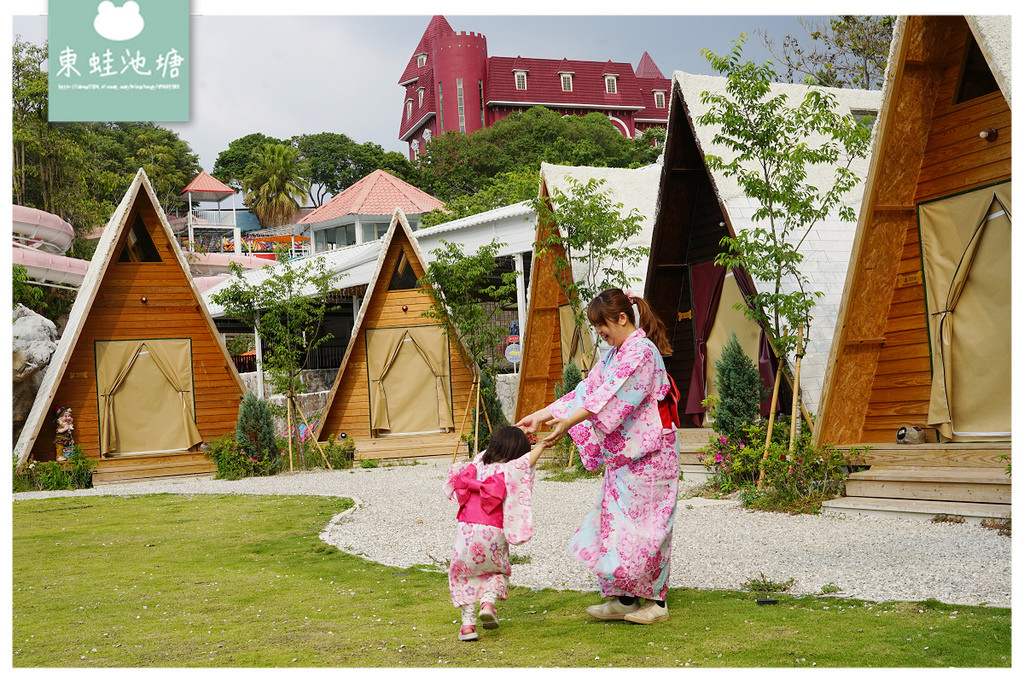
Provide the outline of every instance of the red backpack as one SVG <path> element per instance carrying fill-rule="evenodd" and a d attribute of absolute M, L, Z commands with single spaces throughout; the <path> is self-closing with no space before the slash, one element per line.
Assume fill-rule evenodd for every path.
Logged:
<path fill-rule="evenodd" d="M 670 383 L 670 389 L 664 398 L 658 402 L 658 407 L 663 428 L 671 428 L 673 424 L 677 427 L 679 426 L 678 406 L 678 402 L 680 398 L 680 393 L 672 377 L 666 373 Z"/>

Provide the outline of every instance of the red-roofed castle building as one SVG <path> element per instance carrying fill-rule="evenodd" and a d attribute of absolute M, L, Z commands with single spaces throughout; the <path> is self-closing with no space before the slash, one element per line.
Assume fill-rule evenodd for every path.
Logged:
<path fill-rule="evenodd" d="M 666 127 L 668 122 L 667 97 L 670 85 L 648 54 L 644 53 L 635 71 L 629 63 L 524 58 L 488 57 L 485 36 L 471 32 L 455 32 L 443 16 L 436 15 L 431 20 L 399 81 L 405 92 L 399 139 L 409 143 L 409 159 L 414 159 L 432 137 L 450 131 L 473 132 L 515 113 L 540 104 L 563 115 L 585 115 L 594 111 L 605 114 L 622 134 L 631 138 L 652 127 Z"/>

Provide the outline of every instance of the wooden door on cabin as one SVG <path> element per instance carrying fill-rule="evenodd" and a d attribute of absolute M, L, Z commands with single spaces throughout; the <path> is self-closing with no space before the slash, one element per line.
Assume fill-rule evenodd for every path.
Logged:
<path fill-rule="evenodd" d="M 202 442 L 195 418 L 191 346 L 191 339 L 145 339 L 95 341 L 97 396 L 100 419 L 100 455 L 106 457 L 188 450 Z"/>
<path fill-rule="evenodd" d="M 371 406 L 370 415 L 372 433 L 376 436 L 446 432 L 455 427 L 452 414 L 448 337 L 440 327 L 432 326 L 366 329 L 367 364 Z"/>
<path fill-rule="evenodd" d="M 932 381 L 928 415 L 928 424 L 938 429 L 944 441 L 1006 441 L 1011 437 L 1011 227 L 1011 183 L 1005 183 L 920 204 L 918 211 L 932 370 Z"/>

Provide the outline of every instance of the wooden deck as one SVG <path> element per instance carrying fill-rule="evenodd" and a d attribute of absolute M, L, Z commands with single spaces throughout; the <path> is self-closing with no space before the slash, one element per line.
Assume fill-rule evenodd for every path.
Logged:
<path fill-rule="evenodd" d="M 216 466 L 207 454 L 199 452 L 174 452 L 104 458 L 97 460 L 97 468 L 93 474 L 93 487 L 112 484 L 183 478 L 213 478 L 216 474 Z"/>
<path fill-rule="evenodd" d="M 355 439 L 355 460 L 410 460 L 418 458 L 437 458 L 446 456 L 450 459 L 457 452 L 459 457 L 466 458 L 469 454 L 469 447 L 464 443 L 460 443 L 457 435 L 453 432 L 447 433 Z"/>

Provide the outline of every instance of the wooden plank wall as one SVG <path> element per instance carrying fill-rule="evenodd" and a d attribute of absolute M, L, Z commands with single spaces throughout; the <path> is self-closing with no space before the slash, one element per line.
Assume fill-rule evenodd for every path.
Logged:
<path fill-rule="evenodd" d="M 530 293 L 526 326 L 523 337 L 524 343 L 515 411 L 515 422 L 555 401 L 554 385 L 561 380 L 563 369 L 558 308 L 570 303 L 556 281 L 555 270 L 556 258 L 565 258 L 564 251 L 556 246 L 548 249 L 544 254 L 535 256 L 532 264 Z M 543 220 L 539 220 L 536 242 L 546 241 L 556 227 Z"/>
<path fill-rule="evenodd" d="M 197 425 L 204 441 L 211 442 L 234 430 L 242 394 L 241 384 L 220 345 L 219 337 L 207 322 L 185 272 L 181 268 L 173 249 L 160 226 L 160 221 L 145 192 L 140 192 L 128 215 L 124 234 L 114 250 L 63 376 L 33 449 L 36 458 L 54 459 L 55 451 L 53 446 L 54 426 L 51 417 L 57 405 L 71 407 L 75 422 L 75 438 L 90 457 L 99 457 L 99 426 L 94 341 L 99 340 L 189 337 L 192 341 L 193 376 Z M 137 215 L 141 216 L 162 262 L 119 263 L 116 258 Z"/>
<path fill-rule="evenodd" d="M 842 444 L 894 442 L 895 431 L 900 425 L 926 425 L 931 377 L 930 355 L 916 209 L 916 204 L 1011 178 L 1010 109 L 999 92 L 955 105 L 954 95 L 971 30 L 960 16 L 917 16 L 908 18 L 905 44 L 885 131 L 864 210 L 870 212 L 858 237 L 860 253 L 843 302 L 841 341 L 828 372 L 832 374 L 817 436 L 820 442 Z M 1000 132 L 995 143 L 982 140 L 977 133 L 992 126 Z"/>
<path fill-rule="evenodd" d="M 325 408 L 325 415 L 319 438 L 324 442 L 330 434 L 345 433 L 356 439 L 372 439 L 370 424 L 370 404 L 365 335 L 365 329 L 404 327 L 433 326 L 432 319 L 420 315 L 430 308 L 431 298 L 425 291 L 414 289 L 389 291 L 388 286 L 400 255 L 404 252 L 418 280 L 425 272 L 424 266 L 420 263 L 403 231 L 398 230 L 394 235 L 373 289 L 367 291 L 367 309 L 359 329 L 353 331 L 352 349 L 336 383 L 331 404 Z M 453 415 L 456 430 L 461 423 L 473 382 L 470 372 L 463 362 L 457 341 L 450 338 L 449 345 Z"/>

